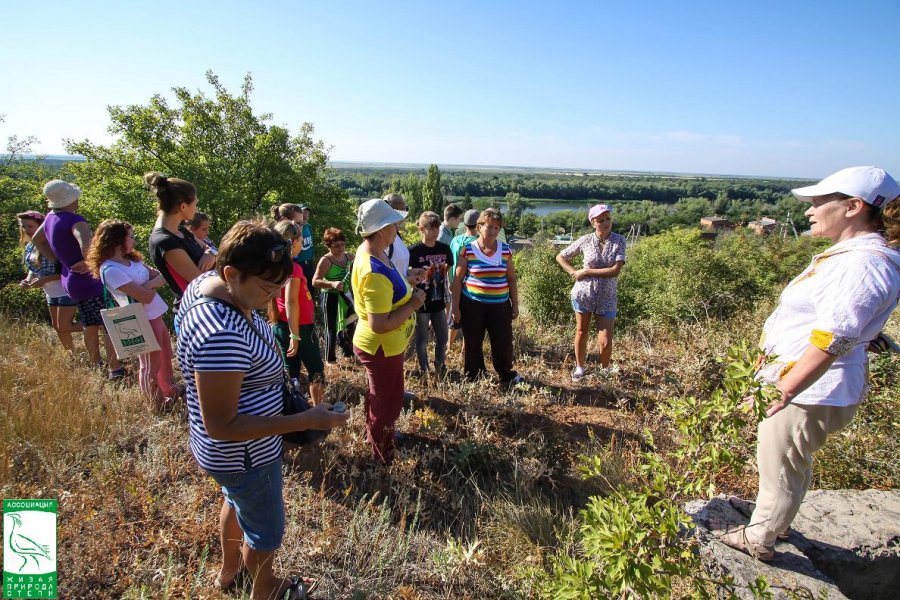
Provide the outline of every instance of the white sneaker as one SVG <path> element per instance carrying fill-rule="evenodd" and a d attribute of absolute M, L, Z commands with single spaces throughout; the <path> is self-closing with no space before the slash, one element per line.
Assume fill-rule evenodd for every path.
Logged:
<path fill-rule="evenodd" d="M 576 382 L 582 380 L 586 375 L 586 370 L 582 367 L 576 367 L 573 371 L 571 377 L 572 377 L 572 381 Z"/>

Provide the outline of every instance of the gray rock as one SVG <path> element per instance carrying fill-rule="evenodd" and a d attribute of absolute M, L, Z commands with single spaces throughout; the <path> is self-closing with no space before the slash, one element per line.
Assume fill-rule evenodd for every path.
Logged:
<path fill-rule="evenodd" d="M 720 520 L 737 526 L 746 523 L 748 519 L 732 508 L 724 496 L 707 501 L 693 501 L 684 507 L 698 526 L 695 531 L 703 561 L 713 578 L 728 576 L 734 577 L 738 598 L 753 598 L 747 586 L 761 575 L 765 576 L 777 598 L 842 598 L 876 600 L 900 598 L 900 490 L 883 491 L 873 490 L 860 491 L 850 490 L 826 491 L 819 490 L 808 493 L 794 522 L 788 540 L 776 544 L 776 558 L 767 565 L 715 541 L 715 536 L 708 531 L 710 520 Z M 721 595 L 728 596 L 723 589 Z"/>

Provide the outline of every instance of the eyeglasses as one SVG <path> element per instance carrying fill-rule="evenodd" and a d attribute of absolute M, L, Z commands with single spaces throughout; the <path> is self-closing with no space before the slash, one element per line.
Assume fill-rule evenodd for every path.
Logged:
<path fill-rule="evenodd" d="M 284 283 L 280 284 L 276 284 L 268 281 L 256 276 L 254 278 L 258 286 L 265 294 L 269 296 L 273 296 L 279 292 L 284 286 Z"/>

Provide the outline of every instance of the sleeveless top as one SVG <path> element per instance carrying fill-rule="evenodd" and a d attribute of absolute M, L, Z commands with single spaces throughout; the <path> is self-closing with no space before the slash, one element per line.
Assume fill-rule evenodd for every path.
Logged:
<path fill-rule="evenodd" d="M 493 303 L 501 303 L 509 300 L 509 284 L 507 278 L 508 263 L 512 256 L 510 247 L 505 243 L 498 240 L 496 251 L 490 256 L 485 255 L 474 240 L 465 246 L 465 256 L 468 262 L 468 268 L 463 283 L 463 294 L 467 297 L 478 302 Z"/>
<path fill-rule="evenodd" d="M 336 263 L 330 258 L 328 259 L 330 266 L 323 278 L 329 281 L 344 281 L 346 278 L 352 264 L 352 263 L 349 259 L 349 255 L 345 254 L 346 264 L 342 266 Z M 329 288 L 324 290 L 327 293 L 339 294 L 343 293 L 336 289 Z M 347 285 L 345 281 L 345 290 L 347 289 Z"/>
<path fill-rule="evenodd" d="M 101 296 L 103 292 L 103 285 L 89 273 L 77 273 L 70 271 L 71 267 L 84 259 L 81 248 L 72 230 L 75 225 L 86 221 L 83 217 L 75 213 L 67 211 L 51 211 L 45 218 L 43 229 L 46 239 L 61 265 L 61 282 L 67 294 L 74 300 L 78 302 Z"/>

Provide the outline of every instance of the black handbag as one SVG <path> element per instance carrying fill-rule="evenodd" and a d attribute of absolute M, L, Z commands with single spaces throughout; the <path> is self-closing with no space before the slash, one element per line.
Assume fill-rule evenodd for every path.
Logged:
<path fill-rule="evenodd" d="M 286 368 L 282 368 L 282 377 L 283 415 L 291 415 L 301 413 L 311 409 L 308 399 L 300 390 L 297 380 L 290 380 Z M 227 301 L 209 296 L 202 295 L 185 310 L 185 314 L 190 310 L 202 304 L 217 303 L 234 311 L 242 317 L 256 336 L 265 344 L 270 346 L 284 360 L 284 355 L 279 345 L 270 343 L 257 328 L 254 322 L 235 306 Z M 282 434 L 283 441 L 298 445 L 307 445 L 315 443 L 323 439 L 329 434 L 331 430 L 304 430 Z"/>

